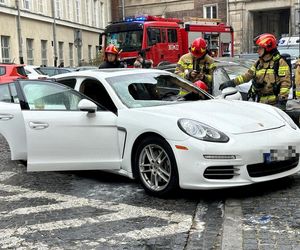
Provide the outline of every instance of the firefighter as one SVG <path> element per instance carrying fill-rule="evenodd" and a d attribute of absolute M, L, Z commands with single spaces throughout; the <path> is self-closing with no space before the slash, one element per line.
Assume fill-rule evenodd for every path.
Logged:
<path fill-rule="evenodd" d="M 252 80 L 252 84 L 248 93 L 248 99 L 251 98 L 258 102 L 273 105 L 283 110 L 285 110 L 291 84 L 290 69 L 289 65 L 281 56 L 277 49 L 277 42 L 275 36 L 271 34 L 266 33 L 260 35 L 254 39 L 254 43 L 259 47 L 257 51 L 259 58 L 245 74 L 238 76 L 234 79 L 221 84 L 219 89 L 221 90 L 227 87 L 234 87 L 245 82 Z"/>
<path fill-rule="evenodd" d="M 215 70 L 216 66 L 212 57 L 208 55 L 207 45 L 206 41 L 202 38 L 198 38 L 193 41 L 191 45 L 190 52 L 182 56 L 179 60 L 176 68 L 174 72 L 183 78 L 187 79 L 193 82 L 200 80 L 204 82 L 208 85 L 209 91 L 210 93 L 212 89 L 213 75 L 213 71 Z"/>
<path fill-rule="evenodd" d="M 105 60 L 99 67 L 99 69 L 108 68 L 124 68 L 124 64 L 119 60 L 119 50 L 112 44 L 110 44 L 105 50 Z"/>
<path fill-rule="evenodd" d="M 200 89 L 205 90 L 203 91 L 208 92 L 208 87 L 203 81 L 199 80 L 193 83 L 194 85 L 195 86 L 199 88 Z"/>
<path fill-rule="evenodd" d="M 295 95 L 294 95 L 296 99 L 298 99 L 299 101 L 300 97 L 300 59 L 298 59 L 295 65 Z"/>
<path fill-rule="evenodd" d="M 153 68 L 153 61 L 151 59 L 147 60 L 145 58 L 145 53 L 144 51 L 140 51 L 139 50 L 138 55 L 134 63 L 134 68 Z"/>

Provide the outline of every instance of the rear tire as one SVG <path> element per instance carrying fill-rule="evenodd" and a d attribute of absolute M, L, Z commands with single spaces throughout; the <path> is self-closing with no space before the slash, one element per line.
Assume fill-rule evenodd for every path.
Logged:
<path fill-rule="evenodd" d="M 159 197 L 163 197 L 171 195 L 174 191 L 178 189 L 179 185 L 179 180 L 178 175 L 177 166 L 174 154 L 169 144 L 162 138 L 156 136 L 152 136 L 144 139 L 140 143 L 137 148 L 134 159 L 134 166 L 135 170 L 139 177 L 141 184 L 147 193 L 151 195 Z"/>

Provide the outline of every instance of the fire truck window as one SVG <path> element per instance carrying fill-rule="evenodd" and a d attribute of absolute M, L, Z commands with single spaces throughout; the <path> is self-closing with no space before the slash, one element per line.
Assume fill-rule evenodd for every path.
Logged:
<path fill-rule="evenodd" d="M 176 29 L 168 29 L 167 34 L 168 32 L 168 42 L 171 43 L 177 43 L 177 33 Z"/>
<path fill-rule="evenodd" d="M 161 38 L 160 29 L 158 28 L 148 28 L 147 32 L 148 36 L 148 46 L 151 46 L 156 44 L 157 43 L 161 43 Z"/>

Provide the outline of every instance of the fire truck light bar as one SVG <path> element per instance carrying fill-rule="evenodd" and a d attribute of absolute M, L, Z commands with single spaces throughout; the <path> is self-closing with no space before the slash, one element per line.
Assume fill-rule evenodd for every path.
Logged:
<path fill-rule="evenodd" d="M 132 17 L 134 16 L 127 17 L 125 18 L 125 22 L 144 21 L 157 21 L 174 22 L 181 22 L 181 20 L 176 18 L 166 18 L 155 16 L 145 15 L 147 16 L 138 16 Z"/>

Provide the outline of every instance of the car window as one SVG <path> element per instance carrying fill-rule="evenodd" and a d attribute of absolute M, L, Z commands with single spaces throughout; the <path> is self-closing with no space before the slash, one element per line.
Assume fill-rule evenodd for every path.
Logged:
<path fill-rule="evenodd" d="M 0 76 L 3 75 L 5 75 L 6 71 L 5 67 L 1 66 L 0 67 Z"/>
<path fill-rule="evenodd" d="M 0 101 L 3 102 L 7 102 L 11 103 L 12 102 L 10 93 L 9 89 L 8 84 L 4 84 L 0 85 Z"/>
<path fill-rule="evenodd" d="M 213 76 L 213 85 L 212 94 L 213 96 L 217 96 L 221 94 L 222 93 L 219 89 L 220 84 L 221 84 L 226 81 L 230 80 L 229 76 L 223 68 L 218 68 L 214 71 Z"/>
<path fill-rule="evenodd" d="M 15 83 L 10 83 L 9 86 L 11 95 L 13 102 L 18 104 L 19 102 L 18 94 L 17 93 Z"/>
<path fill-rule="evenodd" d="M 40 68 L 40 71 L 44 72 L 42 73 L 50 76 L 53 76 L 57 74 L 56 71 L 56 69 L 51 69 L 47 68 L 49 69 L 44 68 Z"/>
<path fill-rule="evenodd" d="M 185 100 L 187 101 L 206 100 L 211 98 L 195 87 L 189 82 L 173 74 L 172 75 L 165 73 L 158 73 L 141 74 L 132 74 L 106 78 L 107 81 L 112 87 L 123 103 L 130 108 L 165 105 Z"/>
<path fill-rule="evenodd" d="M 28 82 L 22 81 L 20 84 L 25 96 L 27 102 L 29 106 L 30 110 L 70 110 L 74 111 L 78 110 L 78 104 L 84 97 L 75 91 L 60 85 L 55 84 L 48 82 L 26 81 Z"/>
<path fill-rule="evenodd" d="M 27 75 L 23 66 L 19 66 L 18 68 L 17 66 L 17 70 L 18 74 L 25 76 L 27 76 Z"/>
<path fill-rule="evenodd" d="M 74 89 L 76 84 L 76 79 L 61 79 L 63 80 L 58 80 L 58 82 L 71 88 Z"/>

